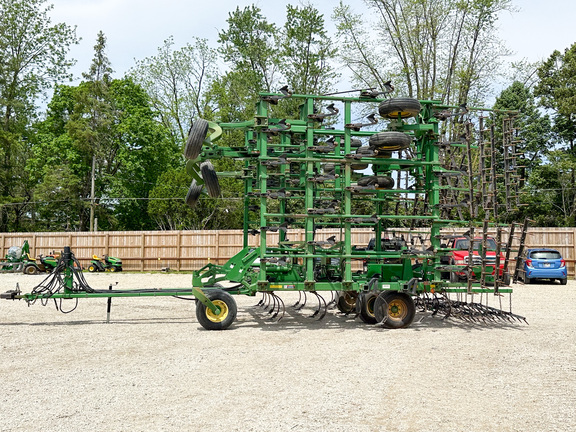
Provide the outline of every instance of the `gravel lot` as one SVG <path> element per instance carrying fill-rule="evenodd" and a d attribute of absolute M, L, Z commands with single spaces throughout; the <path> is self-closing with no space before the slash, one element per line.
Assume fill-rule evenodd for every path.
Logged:
<path fill-rule="evenodd" d="M 1 380 L 0 431 L 295 431 L 576 431 L 576 282 L 569 281 L 568 285 L 518 285 L 513 296 L 514 312 L 527 317 L 529 324 L 477 325 L 418 313 L 412 327 L 386 331 L 331 311 L 322 322 L 309 318 L 315 306 L 313 302 L 299 312 L 289 310 L 280 323 L 269 323 L 266 312 L 254 306 L 260 298 L 238 297 L 238 320 L 230 329 L 220 332 L 205 331 L 196 321 L 193 302 L 166 297 L 113 299 L 111 322 L 106 324 L 106 299 L 82 299 L 75 311 L 67 315 L 56 311 L 53 304 L 0 301 L 0 376 Z M 191 274 L 109 274 L 85 274 L 90 286 L 105 290 L 110 283 L 119 282 L 118 288 L 190 287 Z M 44 277 L 1 274 L 0 291 L 13 289 L 17 281 L 26 293 Z M 296 302 L 297 293 L 282 294 L 287 305 Z"/>

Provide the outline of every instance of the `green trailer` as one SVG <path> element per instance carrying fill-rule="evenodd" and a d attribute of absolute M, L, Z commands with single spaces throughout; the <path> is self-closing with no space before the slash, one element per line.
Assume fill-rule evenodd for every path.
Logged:
<path fill-rule="evenodd" d="M 502 297 L 512 295 L 508 266 L 515 228 L 498 224 L 498 220 L 517 200 L 513 175 L 498 181 L 501 170 L 515 170 L 513 114 L 463 106 L 447 106 L 438 101 L 392 98 L 386 93 L 368 90 L 355 97 L 336 95 L 297 95 L 284 88 L 280 93 L 260 93 L 254 118 L 240 123 L 217 123 L 199 119 L 193 123 L 183 150 L 192 183 L 184 201 L 192 208 L 205 198 L 222 199 L 219 178 L 233 177 L 243 184 L 243 248 L 224 265 L 208 264 L 193 273 L 191 289 L 125 291 L 77 289 L 88 284 L 78 283 L 66 288 L 23 294 L 14 290 L 2 296 L 9 299 L 74 298 L 170 295 L 195 295 L 197 319 L 205 329 L 225 329 L 235 321 L 237 307 L 233 295 L 262 296 L 260 304 L 279 320 L 286 309 L 280 293 L 296 290 L 301 296 L 295 308 L 300 308 L 309 296 L 319 303 L 314 315 L 321 319 L 332 304 L 342 313 L 360 317 L 364 322 L 397 329 L 411 324 L 418 310 L 475 321 L 524 320 L 503 305 Z M 479 258 L 458 264 L 448 261 L 452 250 L 446 246 L 452 231 L 460 229 L 460 235 L 483 239 Z M 493 263 L 485 253 L 489 230 L 497 232 L 497 257 L 504 250 L 507 258 Z M 213 163 L 221 159 L 233 159 L 236 169 L 230 172 L 216 172 Z M 373 247 L 353 241 L 366 231 L 376 239 Z M 69 254 L 60 267 L 60 271 L 76 274 Z M 453 272 L 469 276 L 451 283 Z M 497 308 L 488 304 L 489 297 L 496 297 Z M 504 192 L 505 204 L 498 202 Z"/>

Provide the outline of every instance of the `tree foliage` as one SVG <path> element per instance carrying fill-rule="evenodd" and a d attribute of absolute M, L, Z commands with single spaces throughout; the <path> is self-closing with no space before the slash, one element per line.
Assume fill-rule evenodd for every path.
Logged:
<path fill-rule="evenodd" d="M 30 153 L 31 146 L 29 129 L 37 114 L 36 103 L 39 95 L 49 88 L 53 82 L 67 78 L 67 71 L 72 62 L 66 57 L 71 45 L 78 42 L 75 33 L 75 29 L 65 24 L 52 25 L 49 15 L 52 6 L 44 6 L 45 0 L 0 0 L 0 193 L 0 231 L 15 230 L 22 229 L 22 217 L 27 213 L 32 197 L 32 187 L 26 175 L 25 166 Z"/>
<path fill-rule="evenodd" d="M 358 84 L 375 86 L 382 90 L 386 81 L 391 80 L 402 95 L 416 98 L 441 100 L 448 104 L 458 104 L 475 101 L 483 101 L 494 77 L 498 73 L 499 57 L 505 52 L 502 43 L 496 37 L 495 24 L 499 11 L 511 9 L 510 0 L 368 0 L 366 2 L 376 18 L 376 23 L 368 22 L 366 15 L 354 14 L 350 8 L 341 2 L 334 12 L 339 37 L 342 42 L 342 60 L 351 71 Z M 369 34 L 365 28 L 378 29 Z"/>

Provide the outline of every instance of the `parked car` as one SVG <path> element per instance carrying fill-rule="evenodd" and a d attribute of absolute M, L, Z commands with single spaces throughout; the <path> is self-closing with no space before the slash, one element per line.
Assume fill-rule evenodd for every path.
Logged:
<path fill-rule="evenodd" d="M 444 260 L 446 264 L 465 266 L 469 264 L 469 238 L 465 237 L 457 237 L 449 240 L 447 247 L 453 249 Z M 485 257 L 487 266 L 495 265 L 496 261 L 496 242 L 494 238 L 488 236 Z M 473 238 L 473 248 L 472 265 L 477 266 L 482 266 L 482 258 L 480 252 L 480 247 L 482 243 L 482 238 Z M 511 282 L 509 273 L 504 273 L 504 264 L 505 258 L 504 254 L 500 250 L 499 274 L 503 283 L 507 285 Z M 449 277 L 451 282 L 458 282 L 461 280 L 467 280 L 467 276 L 466 272 L 450 272 Z M 474 275 L 476 279 L 480 275 Z"/>
<path fill-rule="evenodd" d="M 520 259 L 520 267 L 522 271 L 518 274 L 524 283 L 528 284 L 537 279 L 549 279 L 550 281 L 559 280 L 562 285 L 567 284 L 567 271 L 565 261 L 558 250 L 546 248 L 531 248 L 525 250 Z"/>

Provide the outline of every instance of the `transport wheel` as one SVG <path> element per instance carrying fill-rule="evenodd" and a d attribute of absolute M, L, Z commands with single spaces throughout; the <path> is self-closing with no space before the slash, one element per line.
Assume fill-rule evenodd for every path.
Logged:
<path fill-rule="evenodd" d="M 379 149 L 386 151 L 396 151 L 405 149 L 409 147 L 412 142 L 411 136 L 401 132 L 387 131 L 389 132 L 383 132 L 377 133 L 371 136 L 369 140 L 369 146 L 373 148 Z"/>
<path fill-rule="evenodd" d="M 237 313 L 237 306 L 235 301 L 232 296 L 224 291 L 218 289 L 205 291 L 206 297 L 212 301 L 220 310 L 220 311 L 217 315 L 204 305 L 198 301 L 196 305 L 196 316 L 199 323 L 207 330 L 225 330 L 232 324 L 236 317 Z"/>
<path fill-rule="evenodd" d="M 98 271 L 95 265 L 92 264 L 88 267 L 88 271 L 92 273 Z"/>
<path fill-rule="evenodd" d="M 567 278 L 563 278 L 565 279 L 560 279 L 560 284 L 562 285 L 566 285 L 567 283 Z"/>
<path fill-rule="evenodd" d="M 190 129 L 189 133 L 185 147 L 184 154 L 187 159 L 196 159 L 199 155 L 202 149 L 203 142 L 206 137 L 208 130 L 208 121 L 202 119 L 198 119 L 197 121 L 193 123 Z"/>
<path fill-rule="evenodd" d="M 338 310 L 343 313 L 347 314 L 353 312 L 356 307 L 357 293 L 352 291 L 346 291 L 339 294 L 337 304 Z"/>
<path fill-rule="evenodd" d="M 358 300 L 360 303 L 360 317 L 364 322 L 369 324 L 373 324 L 377 323 L 374 313 L 375 302 L 378 296 L 376 293 L 370 293 L 366 294 L 362 293 L 358 296 Z"/>
<path fill-rule="evenodd" d="M 191 208 L 193 208 L 197 202 L 202 192 L 203 187 L 199 185 L 196 184 L 196 180 L 193 180 L 190 187 L 185 199 L 186 204 Z"/>
<path fill-rule="evenodd" d="M 38 274 L 39 271 L 37 267 L 33 265 L 29 265 L 24 268 L 23 273 L 29 275 L 33 275 Z"/>
<path fill-rule="evenodd" d="M 404 118 L 415 117 L 421 112 L 421 105 L 418 100 L 410 98 L 395 98 L 393 99 L 383 101 L 379 106 L 379 112 L 382 117 L 391 118 L 397 118 L 399 117 Z"/>
<path fill-rule="evenodd" d="M 215 198 L 220 196 L 221 192 L 219 183 L 216 172 L 211 162 L 209 161 L 205 161 L 200 165 L 200 169 L 201 173 L 203 179 L 208 193 L 211 197 Z"/>
<path fill-rule="evenodd" d="M 374 306 L 375 321 L 380 322 L 385 319 L 386 319 L 383 324 L 386 328 L 396 329 L 405 327 L 411 324 L 414 319 L 416 310 L 412 297 L 407 294 L 394 291 L 388 291 L 377 296 Z"/>

